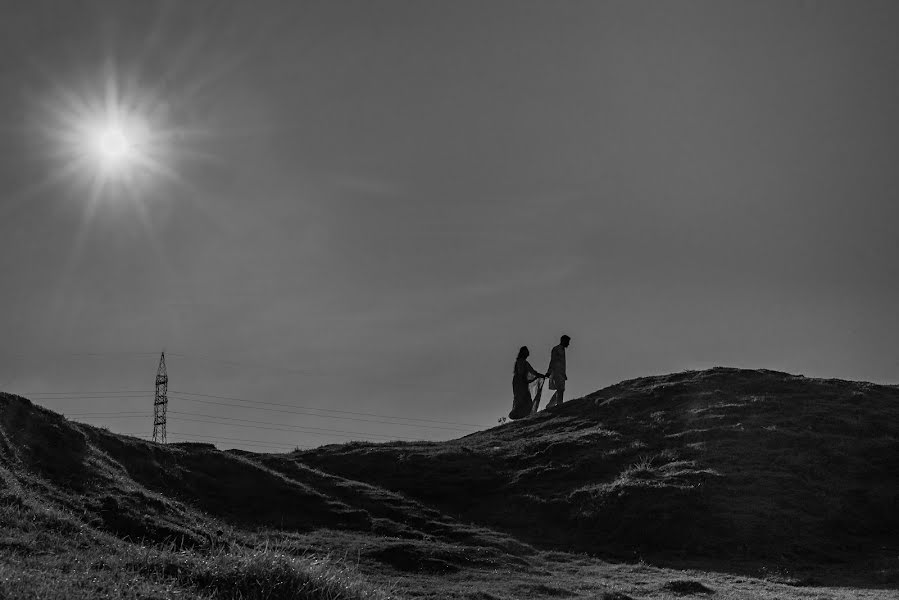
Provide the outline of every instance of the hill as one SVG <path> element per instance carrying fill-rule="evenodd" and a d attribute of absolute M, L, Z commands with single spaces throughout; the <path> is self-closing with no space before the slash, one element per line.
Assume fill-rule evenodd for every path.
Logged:
<path fill-rule="evenodd" d="M 810 379 L 783 373 L 720 368 L 626 381 L 526 419 L 443 443 L 351 443 L 286 454 L 221 451 L 208 444 L 153 444 L 73 422 L 17 396 L 0 394 L 0 573 L 13 597 L 108 597 L 317 598 L 379 598 L 393 595 L 474 598 L 533 597 L 667 597 L 686 591 L 729 589 L 732 597 L 794 597 L 785 583 L 854 585 L 870 589 L 899 586 L 899 388 L 865 383 Z M 671 569 L 690 567 L 689 578 Z"/>
<path fill-rule="evenodd" d="M 810 379 L 778 372 L 718 368 L 626 381 L 523 420 L 442 444 L 345 445 L 308 451 L 297 455 L 305 464 L 398 491 L 471 520 L 503 529 L 531 542 L 587 552 L 625 556 L 703 555 L 761 559 L 771 558 L 843 562 L 899 541 L 899 388 L 847 381 Z"/>

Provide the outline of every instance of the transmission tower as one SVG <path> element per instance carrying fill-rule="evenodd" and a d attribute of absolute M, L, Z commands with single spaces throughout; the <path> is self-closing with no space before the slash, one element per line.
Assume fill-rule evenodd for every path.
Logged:
<path fill-rule="evenodd" d="M 167 391 L 168 379 L 164 351 L 161 354 L 155 381 L 154 415 L 153 434 L 153 441 L 156 442 L 166 443 L 166 413 L 168 401 L 167 396 Z"/>

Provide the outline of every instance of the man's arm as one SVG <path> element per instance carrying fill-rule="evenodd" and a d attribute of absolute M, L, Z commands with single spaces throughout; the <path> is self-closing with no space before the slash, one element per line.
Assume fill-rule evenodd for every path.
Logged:
<path fill-rule="evenodd" d="M 559 346 L 554 346 L 551 351 L 551 356 L 548 368 L 547 369 L 547 373 L 551 373 L 559 364 Z"/>

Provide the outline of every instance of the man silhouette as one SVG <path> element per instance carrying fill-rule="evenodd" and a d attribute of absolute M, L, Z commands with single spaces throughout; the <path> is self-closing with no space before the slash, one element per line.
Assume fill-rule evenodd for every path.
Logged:
<path fill-rule="evenodd" d="M 549 389 L 556 390 L 545 408 L 563 404 L 565 385 L 567 379 L 566 368 L 566 355 L 565 350 L 569 345 L 571 338 L 567 335 L 562 335 L 560 339 L 560 344 L 552 348 L 550 362 L 547 371 L 547 376 L 549 380 Z"/>

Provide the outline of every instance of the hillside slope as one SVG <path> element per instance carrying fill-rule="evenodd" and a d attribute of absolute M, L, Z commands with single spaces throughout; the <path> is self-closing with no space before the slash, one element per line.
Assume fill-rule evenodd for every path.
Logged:
<path fill-rule="evenodd" d="M 479 568 L 488 582 L 498 568 L 521 577 L 554 576 L 544 566 L 555 551 L 684 564 L 694 559 L 706 569 L 723 569 L 713 558 L 755 565 L 747 570 L 759 574 L 770 565 L 817 566 L 837 562 L 875 574 L 880 585 L 899 584 L 899 564 L 894 564 L 899 536 L 899 388 L 864 383 L 809 379 L 783 373 L 720 368 L 626 381 L 528 418 L 444 443 L 353 443 L 288 454 L 224 453 L 207 444 L 154 444 L 71 421 L 15 395 L 0 396 L 0 559 L 24 562 L 48 552 L 71 556 L 74 549 L 118 547 L 112 541 L 177 547 L 197 553 L 191 568 L 200 569 L 219 548 L 275 548 L 302 559 L 306 553 L 352 552 L 368 575 L 384 578 L 383 566 L 401 573 L 466 576 Z M 98 558 L 101 567 L 126 559 Z M 439 598 L 444 580 L 435 581 L 434 594 Z M 128 557 L 125 566 L 146 564 Z M 582 567 L 599 573 L 593 562 Z"/>
<path fill-rule="evenodd" d="M 899 541 L 899 388 L 866 383 L 811 379 L 779 372 L 717 368 L 627 381 L 570 402 L 558 409 L 442 444 L 392 444 L 331 446 L 300 453 L 297 457 L 305 463 L 342 476 L 370 482 L 403 493 L 465 519 L 504 530 L 532 543 L 621 556 L 704 555 L 756 559 L 851 561 Z"/>
<path fill-rule="evenodd" d="M 96 427 L 74 423 L 21 397 L 0 393 L 0 503 L 34 503 L 68 515 L 91 528 L 122 538 L 191 547 L 211 547 L 227 532 L 267 530 L 298 533 L 325 530 L 355 532 L 373 536 L 431 540 L 436 545 L 466 542 L 479 550 L 459 559 L 464 562 L 518 560 L 505 554 L 506 547 L 527 553 L 529 549 L 508 536 L 459 522 L 415 500 L 372 485 L 325 473 L 292 459 L 275 460 L 266 455 L 237 451 L 221 452 L 210 444 L 177 444 L 163 445 L 118 435 Z M 446 561 L 437 566 L 452 568 Z"/>

